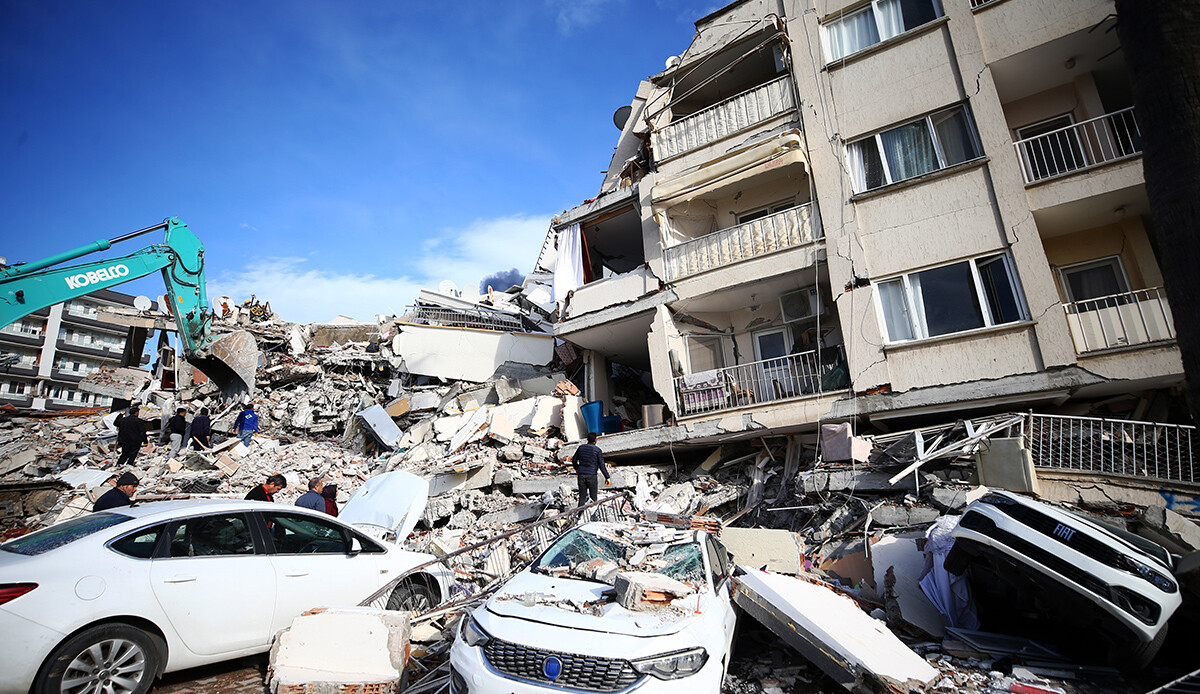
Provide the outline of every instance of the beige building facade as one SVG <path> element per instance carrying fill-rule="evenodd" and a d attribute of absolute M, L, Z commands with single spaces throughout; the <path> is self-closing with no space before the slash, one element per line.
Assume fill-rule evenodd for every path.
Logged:
<path fill-rule="evenodd" d="M 556 217 L 538 267 L 555 272 L 560 315 L 554 334 L 582 351 L 584 396 L 633 421 L 639 414 L 631 405 L 661 399 L 679 426 L 614 436 L 609 447 L 632 452 L 669 442 L 697 444 L 815 430 L 820 422 L 854 420 L 884 429 L 1013 409 L 1165 419 L 1184 377 L 1155 251 L 1142 170 L 1140 134 L 1110 1 L 962 0 L 741 0 L 697 21 L 694 43 L 640 85 L 631 104 L 613 116 L 622 133 L 599 196 Z M 640 376 L 650 395 L 623 392 L 631 374 Z"/>

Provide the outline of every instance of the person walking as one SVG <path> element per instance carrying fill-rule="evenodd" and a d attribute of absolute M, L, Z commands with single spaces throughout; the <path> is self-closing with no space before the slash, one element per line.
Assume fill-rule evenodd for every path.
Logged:
<path fill-rule="evenodd" d="M 321 495 L 324 487 L 324 481 L 322 477 L 314 477 L 308 481 L 308 491 L 296 500 L 295 505 L 303 508 L 307 508 L 315 511 L 324 512 L 326 508 L 325 498 Z"/>
<path fill-rule="evenodd" d="M 170 443 L 169 458 L 175 459 L 184 447 L 184 437 L 187 430 L 186 408 L 177 408 L 175 415 L 170 418 L 167 422 L 167 427 Z"/>
<path fill-rule="evenodd" d="M 336 502 L 337 494 L 337 484 L 325 484 L 322 491 L 322 495 L 325 501 L 325 512 L 334 517 L 338 517 L 338 507 Z"/>
<path fill-rule="evenodd" d="M 93 506 L 93 512 L 132 505 L 132 497 L 140 483 L 139 479 L 133 474 L 127 471 L 121 474 L 115 481 L 115 486 L 97 499 Z"/>
<path fill-rule="evenodd" d="M 606 481 L 606 486 L 611 486 L 611 479 L 603 458 L 602 450 L 596 445 L 596 434 L 590 432 L 586 435 L 588 443 L 580 445 L 571 459 L 571 464 L 575 467 L 577 476 L 579 500 L 579 506 L 585 505 L 589 498 L 593 501 L 598 500 L 598 472 L 603 473 Z"/>
<path fill-rule="evenodd" d="M 283 475 L 279 474 L 269 476 L 263 484 L 255 487 L 245 496 L 245 500 L 251 500 L 273 502 L 273 495 L 286 487 L 287 483 Z"/>
<path fill-rule="evenodd" d="M 128 411 L 116 420 L 117 436 L 117 443 L 121 450 L 117 463 L 117 467 L 131 467 L 140 450 L 147 442 L 145 423 L 138 417 L 139 409 L 135 406 L 130 407 Z"/>
<path fill-rule="evenodd" d="M 258 430 L 259 426 L 258 417 L 254 410 L 253 403 L 248 403 L 245 408 L 238 416 L 234 424 L 235 433 L 244 445 L 249 446 L 251 439 Z"/>
<path fill-rule="evenodd" d="M 211 421 L 207 407 L 201 409 L 198 415 L 193 419 L 190 430 L 191 444 L 196 450 L 202 450 L 210 447 L 211 427 Z"/>

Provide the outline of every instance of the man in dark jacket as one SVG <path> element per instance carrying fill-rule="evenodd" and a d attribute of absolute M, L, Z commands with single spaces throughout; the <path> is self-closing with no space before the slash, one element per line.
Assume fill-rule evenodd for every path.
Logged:
<path fill-rule="evenodd" d="M 126 506 L 130 506 L 132 502 L 131 498 L 140 484 L 138 478 L 130 472 L 125 472 L 116 479 L 115 487 L 98 498 L 93 507 L 93 511 L 99 511 Z"/>
<path fill-rule="evenodd" d="M 254 487 L 245 497 L 246 500 L 254 500 L 272 502 L 274 494 L 286 487 L 287 482 L 283 475 L 276 474 L 269 477 L 264 484 Z"/>
<path fill-rule="evenodd" d="M 184 446 L 184 436 L 187 429 L 186 412 L 186 408 L 178 408 L 175 414 L 167 422 L 167 428 L 169 435 L 170 444 L 169 457 L 175 459 Z"/>
<path fill-rule="evenodd" d="M 199 413 L 192 421 L 190 432 L 192 446 L 199 451 L 210 447 L 211 423 L 208 408 L 201 408 Z"/>
<path fill-rule="evenodd" d="M 588 503 L 589 496 L 592 501 L 598 500 L 598 482 L 597 471 L 602 472 L 606 481 L 606 486 L 611 486 L 611 480 L 603 458 L 602 450 L 596 445 L 596 434 L 588 432 L 587 437 L 588 443 L 580 446 L 572 457 L 571 462 L 576 469 L 578 486 L 579 507 Z"/>
<path fill-rule="evenodd" d="M 131 407 L 125 414 L 117 418 L 115 424 L 117 431 L 117 443 L 121 450 L 121 454 L 117 462 L 117 467 L 128 467 L 132 465 L 141 447 L 147 443 L 145 423 L 138 418 L 139 408 Z"/>

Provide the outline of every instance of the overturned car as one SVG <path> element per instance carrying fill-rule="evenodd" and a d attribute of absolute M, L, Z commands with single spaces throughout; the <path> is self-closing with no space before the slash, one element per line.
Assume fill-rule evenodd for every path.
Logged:
<path fill-rule="evenodd" d="M 462 621 L 451 652 L 451 690 L 456 694 L 485 694 L 489 692 L 541 694 L 554 690 L 620 692 L 636 688 L 641 692 L 718 692 L 727 667 L 735 622 L 732 600 L 732 568 L 729 553 L 717 538 L 702 530 L 673 529 L 659 525 L 592 522 L 565 533 L 532 563 Z"/>
<path fill-rule="evenodd" d="M 1162 546 L 1121 529 L 1097 523 L 1063 509 L 1004 491 L 994 491 L 968 506 L 953 533 L 954 545 L 944 564 L 951 573 L 967 575 L 985 627 L 1051 638 L 1059 648 L 1081 652 L 1096 646 L 1107 647 L 1107 660 L 1127 670 L 1142 669 L 1152 660 L 1165 639 L 1168 620 L 1182 602 L 1179 585 L 1172 573 L 1172 557 Z"/>

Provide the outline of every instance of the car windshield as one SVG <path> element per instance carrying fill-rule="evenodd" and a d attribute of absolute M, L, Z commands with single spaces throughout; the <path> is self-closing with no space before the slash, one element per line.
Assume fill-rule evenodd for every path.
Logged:
<path fill-rule="evenodd" d="M 114 513 L 89 513 L 21 537 L 0 545 L 0 550 L 26 555 L 36 555 L 55 549 L 97 532 L 130 520 L 130 516 Z"/>
<path fill-rule="evenodd" d="M 637 533 L 622 529 L 604 527 L 601 534 L 578 528 L 563 535 L 536 560 L 531 568 L 534 572 L 552 575 L 569 575 L 575 578 L 610 582 L 614 572 L 605 572 L 605 566 L 615 570 L 637 571 L 657 573 L 696 585 L 703 584 L 705 576 L 700 546 L 689 538 L 690 533 L 679 533 L 679 537 L 669 530 L 670 538 L 655 537 L 656 541 L 665 538 L 667 542 L 650 542 L 640 539 Z M 608 581 L 599 577 L 607 575 Z"/>

